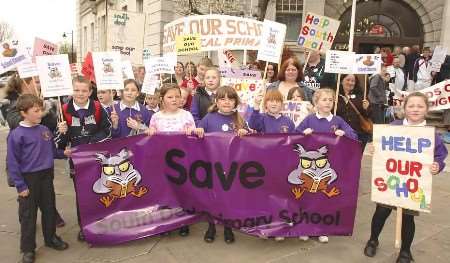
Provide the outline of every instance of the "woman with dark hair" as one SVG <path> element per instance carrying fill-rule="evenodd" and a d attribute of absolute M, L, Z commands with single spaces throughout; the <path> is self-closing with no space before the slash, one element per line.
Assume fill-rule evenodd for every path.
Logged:
<path fill-rule="evenodd" d="M 267 67 L 266 79 L 266 83 L 270 84 L 271 83 L 275 82 L 277 79 L 278 72 L 278 68 L 276 64 L 272 63 L 269 63 Z"/>
<path fill-rule="evenodd" d="M 185 68 L 182 62 L 177 62 L 176 66 L 175 67 L 175 77 L 176 83 L 180 86 L 184 80 L 185 78 Z"/>
<path fill-rule="evenodd" d="M 302 68 L 300 64 L 297 59 L 293 58 L 288 58 L 282 65 L 280 71 L 278 74 L 278 81 L 274 82 L 268 86 L 268 89 L 278 89 L 282 94 L 284 99 L 286 99 L 289 92 L 292 88 L 297 86 L 304 90 L 306 100 L 311 101 L 312 97 L 313 91 L 305 86 L 303 82 L 303 77 Z"/>
<path fill-rule="evenodd" d="M 336 114 L 344 119 L 351 127 L 357 134 L 358 138 L 362 145 L 362 151 L 363 151 L 371 135 L 362 130 L 359 115 L 360 113 L 364 118 L 368 118 L 370 116 L 369 107 L 369 101 L 364 99 L 360 85 L 358 79 L 355 75 L 351 74 L 342 74 L 340 81 L 340 87 Z"/>

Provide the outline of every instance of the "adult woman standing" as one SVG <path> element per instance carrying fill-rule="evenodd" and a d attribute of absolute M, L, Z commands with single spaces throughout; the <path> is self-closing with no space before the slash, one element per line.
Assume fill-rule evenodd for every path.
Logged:
<path fill-rule="evenodd" d="M 351 74 L 342 74 L 340 81 L 340 87 L 336 114 L 344 119 L 358 135 L 358 139 L 362 145 L 362 151 L 363 151 L 371 135 L 362 130 L 359 115 L 361 115 L 365 118 L 368 118 L 370 113 L 369 110 L 369 101 L 364 98 L 361 91 L 361 87 L 359 86 L 359 82 L 355 75 Z"/>
<path fill-rule="evenodd" d="M 280 71 L 278 74 L 278 81 L 274 82 L 268 86 L 268 89 L 278 89 L 282 94 L 284 99 L 287 99 L 288 94 L 290 89 L 298 86 L 304 91 L 306 100 L 311 101 L 312 99 L 313 91 L 305 86 L 303 82 L 303 77 L 302 68 L 299 62 L 294 58 L 288 58 L 282 65 Z"/>
<path fill-rule="evenodd" d="M 177 63 L 175 67 L 175 75 L 176 83 L 180 86 L 184 80 L 185 78 L 185 70 L 184 66 L 182 62 L 177 62 Z"/>
<path fill-rule="evenodd" d="M 267 72 L 266 81 L 269 85 L 277 80 L 278 70 L 277 65 L 272 63 L 269 63 L 267 68 Z"/>

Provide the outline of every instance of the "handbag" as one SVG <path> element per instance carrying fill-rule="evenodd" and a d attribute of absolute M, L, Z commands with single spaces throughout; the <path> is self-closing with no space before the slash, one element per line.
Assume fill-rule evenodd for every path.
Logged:
<path fill-rule="evenodd" d="M 360 122 L 361 129 L 366 133 L 371 134 L 373 130 L 373 123 L 369 118 L 365 118 L 351 101 L 349 97 L 348 101 L 357 114 Z"/>

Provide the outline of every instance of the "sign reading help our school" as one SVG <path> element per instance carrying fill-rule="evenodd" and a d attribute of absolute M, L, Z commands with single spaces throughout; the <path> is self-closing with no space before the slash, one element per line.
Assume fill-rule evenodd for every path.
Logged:
<path fill-rule="evenodd" d="M 177 55 L 181 55 L 197 53 L 201 51 L 201 39 L 200 34 L 193 34 L 189 35 L 186 35 L 176 36 L 176 53 Z"/>
<path fill-rule="evenodd" d="M 121 57 L 119 52 L 93 52 L 93 59 L 94 69 L 97 87 L 98 90 L 123 89 L 123 78 Z"/>
<path fill-rule="evenodd" d="M 435 132 L 434 127 L 423 127 L 380 125 L 374 125 L 373 142 L 375 150 L 372 163 L 371 199 L 375 202 L 392 206 L 399 207 L 416 211 L 431 212 L 432 177 L 430 167 L 434 160 L 434 154 Z"/>
<path fill-rule="evenodd" d="M 356 74 L 376 74 L 380 72 L 381 70 L 382 59 L 380 54 L 355 54 L 354 57 L 354 66 L 353 73 Z"/>
<path fill-rule="evenodd" d="M 38 69 L 41 86 L 41 90 L 44 97 L 54 97 L 61 96 L 72 95 L 73 91 L 71 72 L 68 56 L 67 54 L 62 54 L 58 55 L 36 56 L 36 64 Z"/>
<path fill-rule="evenodd" d="M 298 45 L 308 49 L 323 51 L 330 50 L 331 48 L 341 21 L 339 21 L 325 16 L 321 16 L 313 13 L 306 13 L 305 20 L 301 28 L 298 40 Z"/>
<path fill-rule="evenodd" d="M 145 19 L 145 14 L 132 12 L 128 12 L 121 10 L 109 10 L 108 19 L 107 50 L 118 51 L 124 60 L 130 60 L 134 64 L 142 65 L 142 57 L 144 44 L 142 39 L 144 35 Z"/>
<path fill-rule="evenodd" d="M 263 30 L 261 38 L 261 46 L 259 50 L 258 49 L 257 60 L 275 63 L 279 63 L 282 54 L 286 32 L 286 26 L 287 25 L 268 20 L 264 20 L 263 26 Z"/>
<path fill-rule="evenodd" d="M 325 68 L 325 72 L 329 73 L 352 74 L 353 74 L 354 61 L 355 57 L 355 53 L 346 51 L 328 50 L 326 53 Z"/>

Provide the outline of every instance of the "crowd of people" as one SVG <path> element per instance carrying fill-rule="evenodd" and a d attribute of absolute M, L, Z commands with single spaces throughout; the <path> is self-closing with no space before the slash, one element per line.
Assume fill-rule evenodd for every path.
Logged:
<path fill-rule="evenodd" d="M 20 79 L 17 74 L 11 77 L 7 85 L 7 103 L 1 108 L 11 130 L 8 137 L 7 170 L 10 185 L 16 187 L 19 197 L 19 219 L 21 226 L 20 248 L 23 253 L 23 262 L 34 262 L 36 244 L 35 240 L 37 209 L 41 209 L 45 245 L 58 250 L 68 249 L 68 244 L 56 235 L 56 226 L 63 226 L 63 220 L 56 209 L 53 182 L 53 158 L 68 158 L 71 170 L 70 177 L 75 176 L 71 159 L 71 147 L 141 134 L 152 136 L 159 133 L 176 132 L 203 137 L 205 133 L 216 132 L 233 133 L 240 136 L 257 133 L 298 133 L 306 135 L 322 132 L 350 138 L 361 142 L 363 152 L 372 135 L 364 126 L 361 120 L 370 118 L 374 123 L 385 123 L 392 120 L 386 118 L 386 108 L 389 103 L 388 83 L 392 83 L 399 89 L 412 91 L 404 100 L 402 118 L 395 121 L 392 125 L 422 126 L 426 124 L 425 118 L 428 111 L 428 101 L 426 96 L 417 91 L 439 80 L 448 69 L 438 73 L 426 72 L 431 53 L 426 47 L 420 56 L 418 47 L 397 49 L 392 54 L 387 47 L 380 50 L 384 63 L 381 72 L 370 77 L 367 91 L 363 90 L 359 76 L 352 74 L 341 75 L 340 79 L 336 80 L 334 75 L 324 72 L 324 60 L 318 52 L 312 52 L 304 66 L 296 57 L 287 58 L 280 66 L 269 64 L 267 72 L 267 87 L 255 97 L 251 114 L 248 119 L 243 118 L 237 109 L 240 103 L 239 94 L 230 86 L 221 86 L 221 73 L 208 58 L 202 58 L 197 64 L 177 62 L 174 75 L 164 77 L 162 86 L 151 95 L 140 94 L 145 73 L 142 67 L 136 70 L 136 80 L 130 79 L 124 81 L 124 89 L 120 91 L 108 90 L 96 90 L 95 84 L 80 76 L 73 78 L 73 95 L 65 100 L 58 118 L 58 99 L 39 99 L 40 84 L 37 78 Z M 365 255 L 372 257 L 376 254 L 379 236 L 385 221 L 393 208 L 377 205 L 372 221 L 371 234 L 364 251 Z M 411 245 L 414 235 L 414 217 L 407 213 L 403 218 L 402 247 L 397 262 L 412 262 Z M 296 128 L 292 120 L 282 114 L 283 102 L 287 100 L 305 101 L 310 102 L 309 113 Z M 431 169 L 433 175 L 443 170 L 447 151 L 440 138 L 436 135 L 435 161 Z M 213 242 L 216 236 L 216 226 L 211 221 L 203 238 L 207 242 Z M 232 228 L 224 227 L 224 241 L 232 244 L 235 240 Z M 189 226 L 179 228 L 179 234 L 185 236 L 189 234 Z M 83 230 L 79 229 L 78 240 L 84 241 Z M 328 236 L 319 236 L 319 242 L 328 242 Z M 336 82 L 339 81 L 339 95 L 335 95 Z M 333 110 L 336 99 L 338 101 L 335 116 Z M 395 70 L 389 74 L 387 70 L 391 65 Z M 308 236 L 301 236 L 301 240 L 308 240 Z M 78 223 L 80 217 L 77 203 Z M 252 69 L 259 69 L 255 63 Z"/>

